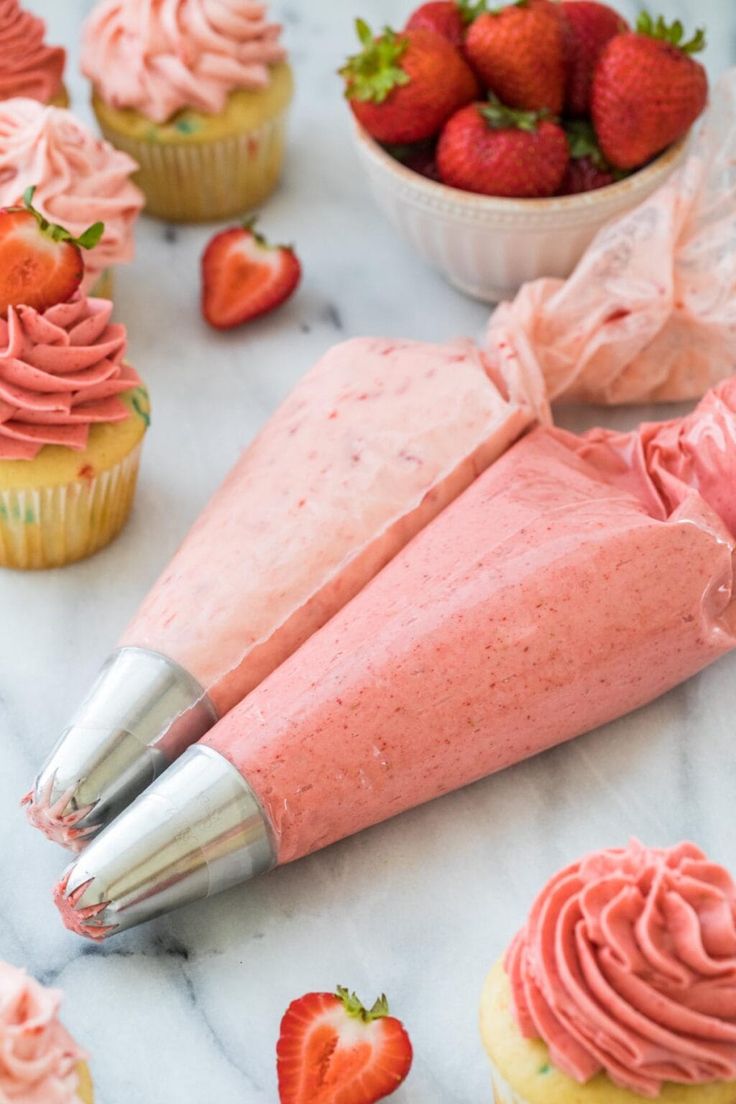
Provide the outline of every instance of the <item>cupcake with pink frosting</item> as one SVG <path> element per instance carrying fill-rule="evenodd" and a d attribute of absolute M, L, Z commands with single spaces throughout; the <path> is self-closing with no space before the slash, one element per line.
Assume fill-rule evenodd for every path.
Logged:
<path fill-rule="evenodd" d="M 627 848 L 593 853 L 556 874 L 537 897 L 526 924 L 486 982 L 481 1011 L 481 1033 L 491 1061 L 495 1104 L 637 1104 L 650 1099 L 666 1104 L 732 1104 L 736 1099 L 736 886 L 727 870 L 711 861 L 692 842 L 665 849 L 647 848 L 634 841 Z"/>
<path fill-rule="evenodd" d="M 21 8 L 18 0 L 0 0 L 0 100 L 19 97 L 31 98 L 43 104 L 64 107 L 68 106 L 68 96 L 63 80 L 66 55 L 64 48 L 48 46 L 45 41 L 45 24 L 42 20 Z"/>
<path fill-rule="evenodd" d="M 93 1089 L 85 1055 L 59 1020 L 61 995 L 58 991 L 44 988 L 23 971 L 0 961 L 0 1100 L 9 1104 L 93 1104 Z"/>
<path fill-rule="evenodd" d="M 146 195 L 147 212 L 170 220 L 192 221 L 225 218 L 259 205 L 277 185 L 283 162 L 287 111 L 293 94 L 292 75 L 280 37 L 281 28 L 269 20 L 265 4 L 250 0 L 103 0 L 89 17 L 82 40 L 82 68 L 93 84 L 93 106 L 105 137 L 140 164 L 137 180 Z"/>
<path fill-rule="evenodd" d="M 35 186 L 34 204 L 49 220 L 63 225 L 77 235 L 93 221 L 104 221 L 105 229 L 99 244 L 87 255 L 83 292 L 110 295 L 112 268 L 132 260 L 134 248 L 134 225 L 144 203 L 143 195 L 130 178 L 138 166 L 129 156 L 96 137 L 70 111 L 46 106 L 25 97 L 0 102 L 0 206 L 8 206 L 18 202 L 28 187 Z"/>

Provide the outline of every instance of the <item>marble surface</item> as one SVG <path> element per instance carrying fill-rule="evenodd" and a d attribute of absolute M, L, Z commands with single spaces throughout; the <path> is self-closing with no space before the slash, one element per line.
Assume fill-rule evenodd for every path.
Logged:
<path fill-rule="evenodd" d="M 100 1104 L 265 1104 L 276 1100 L 274 1049 L 281 1013 L 295 995 L 344 983 L 370 998 L 385 989 L 413 1035 L 415 1067 L 396 1104 L 478 1104 L 489 1099 L 488 1077 L 476 1026 L 478 997 L 484 973 L 514 932 L 542 879 L 589 847 L 621 844 L 631 835 L 663 845 L 689 836 L 735 868 L 733 720 L 736 710 L 736 656 L 729 657 L 651 706 L 577 741 L 223 896 L 96 948 L 63 931 L 49 894 L 66 858 L 27 828 L 17 801 L 142 595 L 236 456 L 296 379 L 332 341 L 366 332 L 434 339 L 480 333 L 488 310 L 453 291 L 395 240 L 369 200 L 349 143 L 348 121 L 334 73 L 352 40 L 351 7 L 342 0 L 288 1 L 274 5 L 286 25 L 299 83 L 286 180 L 262 218 L 269 234 L 297 242 L 307 272 L 301 293 L 279 314 L 242 332 L 218 337 L 207 331 L 198 312 L 198 257 L 210 229 L 177 229 L 143 218 L 135 264 L 118 276 L 117 315 L 129 325 L 131 357 L 151 387 L 154 411 L 135 514 L 125 533 L 109 550 L 78 566 L 38 575 L 0 574 L 0 955 L 66 990 L 65 1020 L 90 1050 Z M 709 65 L 713 74 L 735 59 L 736 14 L 725 0 L 663 0 L 657 8 L 710 25 Z M 76 71 L 78 29 L 88 4 L 75 0 L 37 0 L 29 5 L 48 18 L 54 39 L 70 46 L 70 83 L 77 110 L 88 115 L 86 90 Z M 637 413 L 564 412 L 565 425 L 635 424 Z M 404 0 L 361 0 L 361 12 L 375 24 L 405 15 Z"/>

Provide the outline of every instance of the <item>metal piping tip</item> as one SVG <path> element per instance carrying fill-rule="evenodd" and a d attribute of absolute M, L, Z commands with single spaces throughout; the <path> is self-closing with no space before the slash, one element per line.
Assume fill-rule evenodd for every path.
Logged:
<path fill-rule="evenodd" d="M 112 654 L 36 780 L 33 791 L 23 799 L 30 822 L 52 840 L 78 852 L 192 744 L 199 739 L 219 720 L 216 711 L 202 687 L 183 668 L 159 653 L 136 647 L 124 647 Z"/>
<path fill-rule="evenodd" d="M 269 823 L 246 781 L 222 755 L 200 745 L 190 749 L 97 837 L 65 873 L 53 896 L 68 930 L 99 942 L 117 933 L 256 877 L 276 865 L 276 853 Z"/>

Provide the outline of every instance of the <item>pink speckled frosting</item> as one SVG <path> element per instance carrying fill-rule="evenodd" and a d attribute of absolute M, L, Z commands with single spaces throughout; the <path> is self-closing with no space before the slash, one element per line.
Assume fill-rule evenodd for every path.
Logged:
<path fill-rule="evenodd" d="M 44 988 L 23 971 L 4 963 L 0 963 L 0 1101 L 9 1104 L 78 1104 L 79 1075 L 77 1066 L 86 1058 L 57 1018 L 62 998 L 58 991 Z"/>
<path fill-rule="evenodd" d="M 96 137 L 69 111 L 42 105 L 33 100 L 18 98 L 0 102 L 0 207 L 16 204 L 29 186 L 36 185 L 34 205 L 48 218 L 78 235 L 97 220 L 105 223 L 105 231 L 97 247 L 85 255 L 86 274 L 82 290 L 88 292 L 104 270 L 113 265 L 133 259 L 133 225 L 143 205 L 143 195 L 129 178 L 138 166 L 129 156 Z"/>
<path fill-rule="evenodd" d="M 682 843 L 670 849 L 649 849 L 634 841 L 627 848 L 590 854 L 552 878 L 534 902 L 527 924 L 510 948 L 506 965 L 511 980 L 515 1012 L 521 1032 L 527 1038 L 541 1037 L 548 1045 L 553 1064 L 582 1084 L 602 1070 L 617 1084 L 646 1098 L 657 1098 L 664 1082 L 694 1085 L 736 1079 L 736 886 L 726 869 L 710 861 L 693 843 Z"/>
<path fill-rule="evenodd" d="M 44 40 L 45 26 L 42 20 L 21 9 L 18 0 L 0 0 L 0 99 L 22 96 L 46 103 L 53 99 L 61 89 L 66 56 L 63 48 L 47 46 Z"/>
<path fill-rule="evenodd" d="M 100 422 L 117 422 L 127 418 L 130 412 L 117 396 L 140 382 L 136 372 L 124 362 L 127 335 L 124 326 L 110 323 L 112 304 L 106 300 L 85 298 L 77 294 L 71 301 L 51 307 L 42 314 L 28 307 L 10 308 L 7 321 L 0 319 L 0 460 L 31 460 L 47 444 L 62 445 L 81 452 L 86 446 L 91 425 Z"/>
<path fill-rule="evenodd" d="M 237 89 L 257 90 L 269 85 L 270 66 L 287 58 L 279 39 L 281 28 L 267 20 L 266 5 L 248 0 L 106 0 L 92 13 L 86 25 L 82 50 L 82 69 L 104 101 L 115 108 L 134 108 L 153 121 L 161 124 L 184 107 L 215 115 L 223 110 L 229 93 Z"/>

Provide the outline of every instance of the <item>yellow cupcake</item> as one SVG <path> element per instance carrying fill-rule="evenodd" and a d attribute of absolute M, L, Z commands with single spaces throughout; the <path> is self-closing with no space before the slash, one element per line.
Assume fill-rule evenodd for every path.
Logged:
<path fill-rule="evenodd" d="M 68 108 L 70 105 L 70 98 L 66 87 L 63 83 L 59 90 L 49 102 L 49 106 L 52 106 L 62 108 Z"/>
<path fill-rule="evenodd" d="M 37 569 L 61 566 L 89 556 L 107 545 L 122 529 L 132 508 L 138 473 L 142 441 L 150 421 L 148 394 L 142 385 L 120 396 L 130 413 L 124 421 L 91 425 L 87 447 L 81 452 L 59 445 L 46 445 L 33 460 L 0 460 L 0 566 L 21 569 Z"/>
<path fill-rule="evenodd" d="M 136 110 L 113 108 L 95 91 L 92 102 L 101 130 L 108 141 L 134 158 L 141 168 L 134 178 L 145 194 L 147 213 L 175 221 L 202 221 L 228 218 L 261 204 L 274 189 L 280 177 L 284 158 L 287 112 L 293 96 L 293 75 L 287 61 L 271 66 L 271 82 L 262 90 L 237 90 L 230 93 L 224 110 L 215 116 L 188 109 L 181 110 L 163 124 L 155 123 Z"/>
<path fill-rule="evenodd" d="M 510 981 L 500 960 L 488 976 L 482 996 L 480 1020 L 482 1038 L 492 1065 L 492 1084 L 495 1104 L 641 1104 L 647 1098 L 614 1084 L 603 1072 L 585 1084 L 580 1084 L 553 1066 L 547 1047 L 541 1040 L 523 1038 L 513 1015 Z M 687 1086 L 668 1082 L 663 1085 L 656 1104 L 734 1104 L 736 1100 L 736 1081 Z"/>

